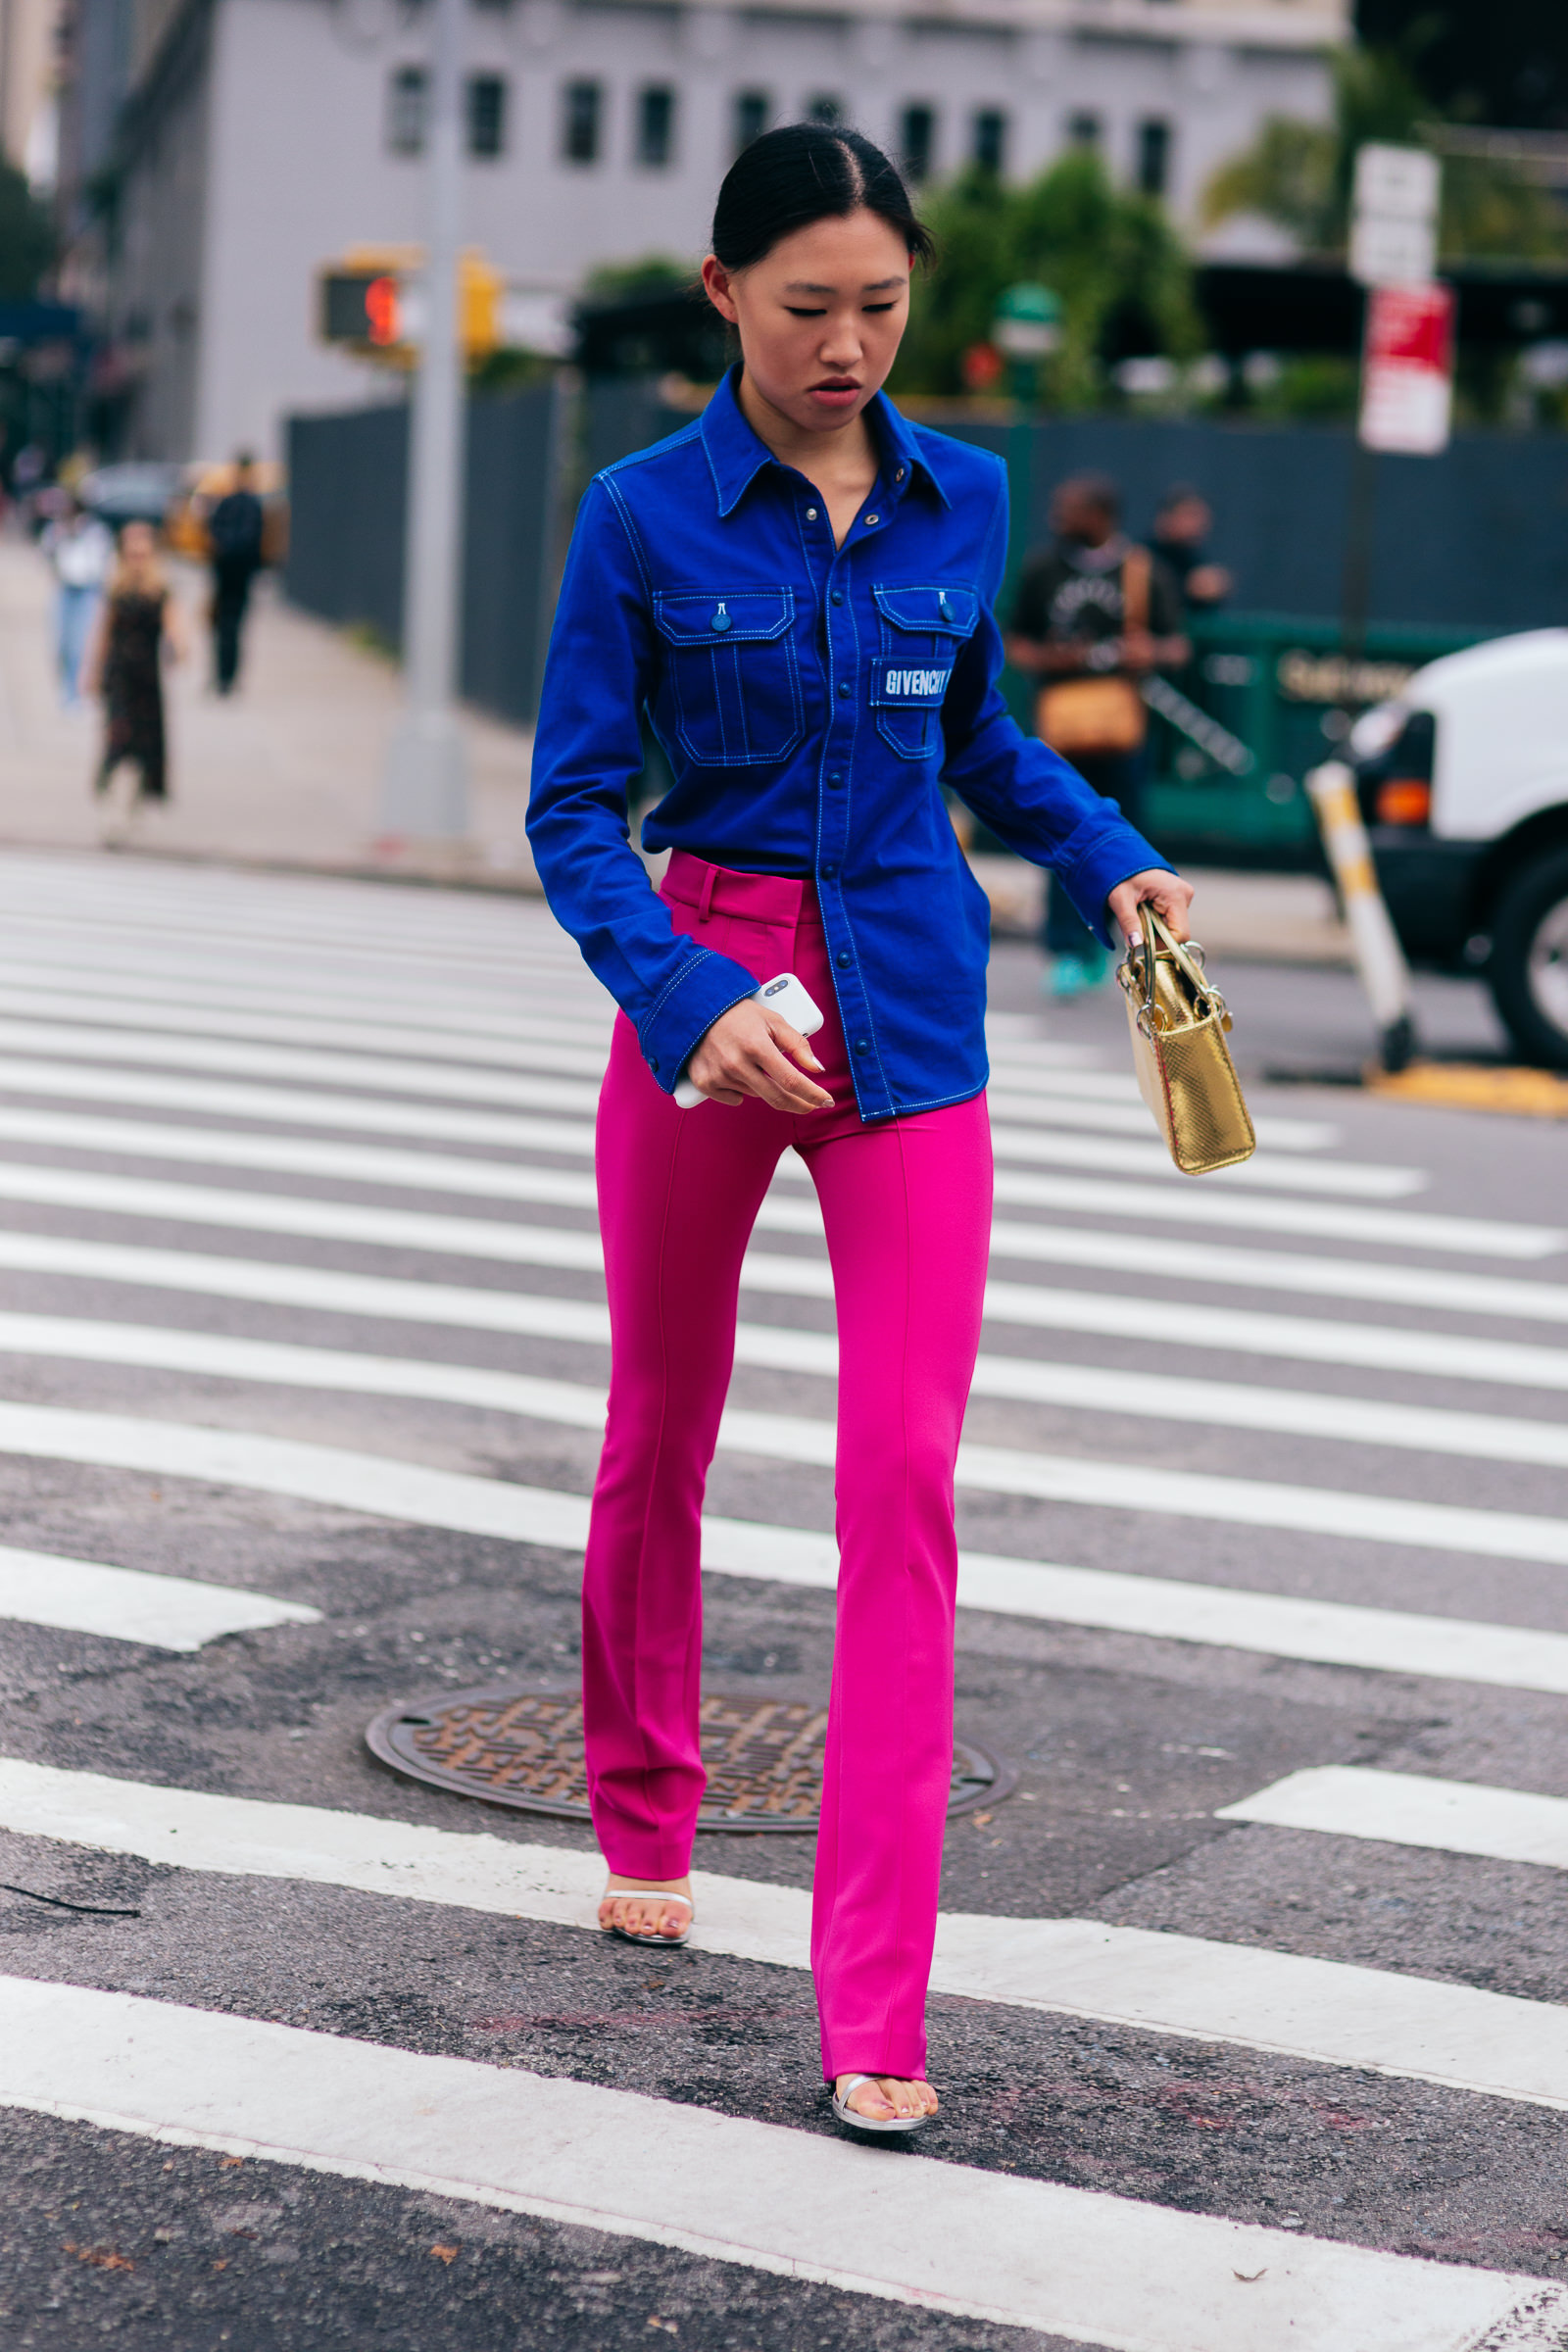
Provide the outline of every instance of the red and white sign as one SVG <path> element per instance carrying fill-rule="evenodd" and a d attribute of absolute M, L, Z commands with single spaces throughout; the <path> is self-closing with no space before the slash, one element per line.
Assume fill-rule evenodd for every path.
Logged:
<path fill-rule="evenodd" d="M 1377 286 L 1369 292 L 1358 437 L 1365 446 L 1385 453 L 1438 455 L 1447 446 L 1451 420 L 1455 298 L 1451 288 L 1436 283 Z"/>

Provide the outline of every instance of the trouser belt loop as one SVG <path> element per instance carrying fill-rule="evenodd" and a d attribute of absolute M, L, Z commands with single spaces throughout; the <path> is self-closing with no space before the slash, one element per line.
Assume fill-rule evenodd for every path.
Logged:
<path fill-rule="evenodd" d="M 706 923 L 710 916 L 711 903 L 719 871 L 718 867 L 711 863 L 706 863 L 698 904 L 699 909 L 699 920 Z"/>

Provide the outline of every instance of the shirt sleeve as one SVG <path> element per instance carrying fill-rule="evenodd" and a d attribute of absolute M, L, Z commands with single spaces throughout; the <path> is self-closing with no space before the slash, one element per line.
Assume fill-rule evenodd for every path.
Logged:
<path fill-rule="evenodd" d="M 641 712 L 655 685 L 657 662 L 648 592 L 631 520 L 614 487 L 599 476 L 586 493 L 574 529 L 547 657 L 535 741 L 527 830 L 537 872 L 554 914 L 578 944 L 587 963 L 633 1022 L 647 1065 L 665 1092 L 671 1092 L 689 1055 L 712 1021 L 757 990 L 747 968 L 675 933 L 668 907 L 660 900 L 630 840 L 627 790 L 642 767 Z"/>
<path fill-rule="evenodd" d="M 1061 757 L 1021 730 L 1005 707 L 998 684 L 1004 654 L 993 608 L 1006 552 L 1007 485 L 1001 462 L 997 505 L 982 563 L 980 619 L 956 661 L 943 708 L 946 754 L 943 778 L 995 834 L 1019 855 L 1055 872 L 1090 930 L 1114 945 L 1105 917 L 1108 893 L 1131 875 L 1153 868 L 1174 870 L 1125 819 L 1114 802 L 1101 797 Z"/>

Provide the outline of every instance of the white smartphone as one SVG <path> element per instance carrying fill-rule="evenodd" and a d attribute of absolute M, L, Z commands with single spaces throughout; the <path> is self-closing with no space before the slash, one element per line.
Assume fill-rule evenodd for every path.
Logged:
<path fill-rule="evenodd" d="M 792 973 L 784 973 L 773 978 L 754 992 L 755 999 L 781 1014 L 804 1037 L 810 1037 L 823 1027 L 825 1016 L 798 977 Z M 681 1077 L 673 1091 L 673 1100 L 680 1108 L 689 1109 L 709 1099 L 688 1077 Z"/>

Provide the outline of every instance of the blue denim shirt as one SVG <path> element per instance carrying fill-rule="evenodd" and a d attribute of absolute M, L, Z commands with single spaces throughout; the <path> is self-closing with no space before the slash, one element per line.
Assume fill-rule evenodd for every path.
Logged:
<path fill-rule="evenodd" d="M 1019 730 L 998 692 L 1004 650 L 992 607 L 1003 572 L 1007 529 L 1005 469 L 997 457 L 907 421 L 879 394 L 866 413 L 880 455 L 879 477 L 840 549 L 814 485 L 771 455 L 741 413 L 732 375 L 695 423 L 596 475 L 579 512 L 555 620 L 536 737 L 527 833 L 552 908 L 635 1026 L 648 1067 L 667 1092 L 709 1025 L 756 987 L 739 963 L 677 935 L 628 839 L 627 791 L 643 765 L 639 727 L 645 711 L 675 778 L 643 826 L 646 849 L 680 848 L 728 868 L 814 879 L 862 1118 L 930 1108 L 975 1096 L 988 1081 L 983 1023 L 990 908 L 958 847 L 940 787 L 946 783 L 1012 849 L 1054 871 L 1088 923 L 1104 935 L 1106 894 L 1128 876 L 1164 861 L 1062 759 Z"/>

